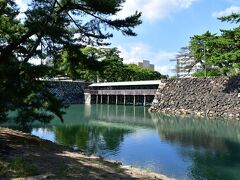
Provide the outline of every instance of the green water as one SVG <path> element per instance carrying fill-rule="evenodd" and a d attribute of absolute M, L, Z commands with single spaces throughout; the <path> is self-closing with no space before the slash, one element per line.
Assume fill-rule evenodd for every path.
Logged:
<path fill-rule="evenodd" d="M 61 124 L 58 119 L 54 120 L 48 125 L 35 124 L 31 130 L 31 133 L 40 137 L 46 139 L 92 153 L 111 159 L 120 161 L 127 165 L 130 165 L 161 173 L 179 179 L 197 179 L 202 180 L 206 179 L 213 180 L 221 179 L 228 180 L 240 180 L 240 122 L 236 121 L 198 119 L 190 117 L 186 118 L 156 114 L 150 114 L 147 109 L 143 107 L 104 105 L 94 105 L 90 106 L 78 105 L 73 105 L 67 111 L 64 124 Z"/>

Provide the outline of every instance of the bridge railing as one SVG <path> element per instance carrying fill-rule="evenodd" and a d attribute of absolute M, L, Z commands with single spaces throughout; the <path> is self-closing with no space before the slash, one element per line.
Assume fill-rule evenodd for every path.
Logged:
<path fill-rule="evenodd" d="M 155 89 L 137 89 L 133 90 L 89 90 L 89 93 L 95 95 L 155 95 L 155 94 L 157 90 Z"/>

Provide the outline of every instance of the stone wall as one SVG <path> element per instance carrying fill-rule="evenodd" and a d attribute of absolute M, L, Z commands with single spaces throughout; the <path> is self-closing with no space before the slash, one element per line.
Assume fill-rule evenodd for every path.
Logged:
<path fill-rule="evenodd" d="M 56 97 L 64 101 L 64 103 L 69 104 L 82 104 L 85 102 L 84 97 L 84 90 L 89 84 L 84 82 L 78 81 L 49 81 L 51 84 L 50 92 L 55 95 L 56 95 Z"/>
<path fill-rule="evenodd" d="M 240 77 L 228 78 L 230 77 L 218 77 L 214 78 L 192 78 L 169 80 L 165 80 L 160 84 L 155 96 L 155 98 L 149 111 L 156 112 L 163 112 L 177 114 L 192 114 L 200 116 L 219 116 L 236 118 L 240 118 Z"/>

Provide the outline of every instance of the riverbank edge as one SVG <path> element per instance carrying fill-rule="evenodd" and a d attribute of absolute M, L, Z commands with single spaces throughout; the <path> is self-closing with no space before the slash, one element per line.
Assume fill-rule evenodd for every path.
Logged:
<path fill-rule="evenodd" d="M 50 141 L 44 140 L 32 135 L 11 129 L 0 127 L 0 178 L 13 179 L 63 179 L 75 179 L 79 178 L 98 179 L 154 179 L 169 180 L 173 179 L 164 175 L 155 173 L 150 171 L 129 166 L 125 166 L 120 162 L 109 160 L 93 155 L 88 155 L 84 152 L 76 151 L 70 148 L 54 143 Z M 22 167 L 27 167 L 30 165 L 38 170 L 35 170 L 24 176 L 18 174 Z M 16 167 L 16 158 L 18 162 L 20 156 L 23 163 L 21 168 Z M 56 170 L 56 164 L 61 167 L 61 171 Z M 64 158 L 64 159 L 59 160 L 56 158 Z M 7 168 L 6 172 L 3 171 Z"/>
<path fill-rule="evenodd" d="M 187 117 L 201 118 L 214 119 L 231 120 L 236 121 L 240 121 L 240 116 L 235 116 L 231 114 L 224 115 L 220 115 L 212 112 L 206 111 L 194 111 L 186 109 L 174 109 L 169 108 L 163 109 L 155 109 L 150 107 L 148 110 L 150 113 L 157 114 L 163 114 L 172 116 Z"/>

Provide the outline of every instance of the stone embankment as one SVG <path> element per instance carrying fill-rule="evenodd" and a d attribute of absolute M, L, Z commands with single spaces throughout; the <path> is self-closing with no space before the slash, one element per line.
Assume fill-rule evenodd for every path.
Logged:
<path fill-rule="evenodd" d="M 184 115 L 191 114 L 199 116 L 206 116 L 210 117 L 215 116 L 227 117 L 240 119 L 240 77 L 235 77 L 231 78 L 227 77 L 217 77 L 213 78 L 188 78 L 182 79 L 166 80 L 162 82 L 159 86 L 152 104 L 150 111 L 155 112 L 163 112 L 176 114 L 180 114 Z"/>
<path fill-rule="evenodd" d="M 52 87 L 50 88 L 50 92 L 56 96 L 58 98 L 62 100 L 67 104 L 81 104 L 85 103 L 84 94 L 84 89 L 90 84 L 88 83 L 87 83 L 79 81 L 49 81 Z"/>

